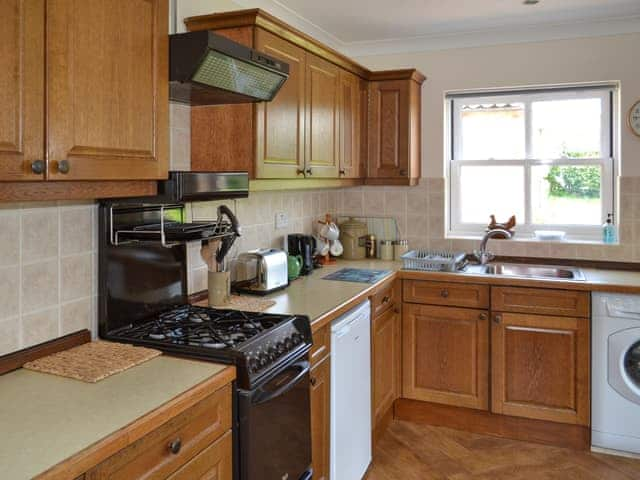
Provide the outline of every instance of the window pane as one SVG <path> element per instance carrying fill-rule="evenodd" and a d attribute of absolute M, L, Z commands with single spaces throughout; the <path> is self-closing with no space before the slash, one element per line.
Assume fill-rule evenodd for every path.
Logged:
<path fill-rule="evenodd" d="M 577 158 L 601 158 L 609 155 L 601 151 L 602 102 L 600 98 L 589 98 L 587 99 L 575 99 L 540 101 L 533 102 L 531 106 L 532 116 L 532 150 L 533 158 L 542 159 Z"/>
<path fill-rule="evenodd" d="M 516 215 L 520 222 L 524 222 L 524 167 L 520 166 L 461 166 L 460 171 L 460 209 L 461 223 L 473 223 L 488 224 L 490 215 L 495 214 L 499 222 L 505 221 L 512 215 Z"/>
<path fill-rule="evenodd" d="M 602 204 L 601 193 L 602 171 L 601 166 L 534 166 L 531 171 L 532 191 L 532 223 L 537 224 L 570 225 L 600 225 L 602 221 Z"/>
<path fill-rule="evenodd" d="M 469 102 L 462 105 L 460 111 L 460 160 L 514 159 L 525 159 L 525 112 L 523 103 L 476 104 Z"/>

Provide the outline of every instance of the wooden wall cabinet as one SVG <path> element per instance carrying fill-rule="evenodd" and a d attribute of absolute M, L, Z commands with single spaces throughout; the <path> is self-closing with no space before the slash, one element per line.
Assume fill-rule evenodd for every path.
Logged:
<path fill-rule="evenodd" d="M 415 185 L 420 175 L 420 87 L 425 77 L 415 70 L 371 72 L 344 56 L 261 10 L 253 9 L 193 17 L 185 20 L 188 30 L 211 30 L 290 64 L 290 77 L 272 102 L 249 105 L 205 106 L 192 108 L 192 168 L 196 170 L 249 170 L 252 179 L 343 179 L 345 185 L 367 182 L 374 184 Z"/>
<path fill-rule="evenodd" d="M 484 410 L 488 409 L 489 363 L 489 313 L 485 310 L 413 304 L 403 304 L 403 378 L 402 397 L 412 399 L 433 402 Z"/>
<path fill-rule="evenodd" d="M 42 180 L 90 181 L 131 180 L 150 180 L 166 178 L 168 167 L 168 50 L 167 26 L 168 10 L 167 0 L 140 0 L 109 2 L 98 0 L 75 2 L 68 0 L 6 0 L 0 6 L 0 38 L 3 48 L 0 64 L 0 180 L 6 182 Z M 70 183 L 69 198 L 78 198 L 77 190 L 98 195 L 148 193 L 148 185 L 138 184 L 138 190 L 107 186 L 102 190 L 95 183 L 89 188 L 83 183 Z M 29 189 L 5 182 L 1 186 L 0 199 L 10 200 L 29 196 Z M 51 196 L 46 188 L 37 185 L 30 196 L 61 198 L 61 189 L 51 186 Z"/>
<path fill-rule="evenodd" d="M 369 83 L 368 160 L 367 184 L 417 185 L 421 174 L 421 86 L 426 78 L 414 69 L 390 72 L 376 72 L 372 74 L 372 79 Z"/>

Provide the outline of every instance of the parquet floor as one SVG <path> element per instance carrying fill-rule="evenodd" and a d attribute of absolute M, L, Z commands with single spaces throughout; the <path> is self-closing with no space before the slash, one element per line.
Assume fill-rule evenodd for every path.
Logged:
<path fill-rule="evenodd" d="M 366 480 L 513 480 L 640 480 L 640 460 L 542 445 L 463 432 L 441 427 L 435 427 L 399 421 L 394 421 L 379 442 L 374 453 L 374 461 Z"/>

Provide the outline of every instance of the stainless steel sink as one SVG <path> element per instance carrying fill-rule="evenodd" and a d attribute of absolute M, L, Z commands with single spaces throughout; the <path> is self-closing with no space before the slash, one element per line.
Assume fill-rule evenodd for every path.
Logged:
<path fill-rule="evenodd" d="M 571 267 L 520 264 L 500 263 L 491 263 L 485 265 L 473 264 L 467 265 L 463 270 L 464 273 L 494 275 L 518 277 L 547 279 L 558 280 L 585 281 L 585 277 L 580 269 Z"/>

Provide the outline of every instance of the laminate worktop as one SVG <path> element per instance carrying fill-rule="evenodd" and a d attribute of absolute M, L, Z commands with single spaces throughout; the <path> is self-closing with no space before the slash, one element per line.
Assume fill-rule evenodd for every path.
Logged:
<path fill-rule="evenodd" d="M 215 363 L 184 360 L 163 355 L 94 384 L 48 374 L 21 369 L 0 376 L 0 452 L 1 478 L 9 480 L 28 479 L 47 471 L 64 461 L 64 474 L 45 474 L 44 478 L 67 478 L 67 473 L 76 463 L 81 471 L 85 456 L 96 462 L 134 441 L 167 419 L 170 411 L 185 407 L 184 394 L 193 390 L 196 398 L 199 389 L 209 393 L 233 380 L 236 370 L 232 367 Z M 68 473 L 74 479 L 76 474 Z"/>
<path fill-rule="evenodd" d="M 266 312 L 275 313 L 304 314 L 310 317 L 314 331 L 324 326 L 337 316 L 345 312 L 370 296 L 383 284 L 397 278 L 406 279 L 513 286 L 589 291 L 603 291 L 615 293 L 631 293 L 640 294 L 640 272 L 616 270 L 581 268 L 585 277 L 585 281 L 547 280 L 519 277 L 509 277 L 500 275 L 411 271 L 402 269 L 402 262 L 394 262 L 375 260 L 364 260 L 358 261 L 338 260 L 335 264 L 314 270 L 311 275 L 294 280 L 289 287 L 266 297 L 277 303 Z M 355 283 L 322 279 L 327 275 L 345 267 L 390 270 L 391 274 L 374 284 Z"/>

